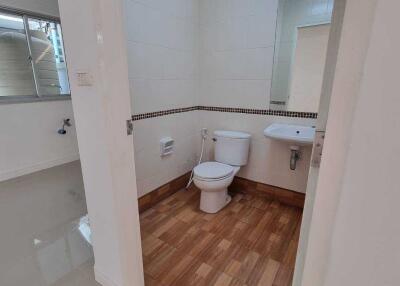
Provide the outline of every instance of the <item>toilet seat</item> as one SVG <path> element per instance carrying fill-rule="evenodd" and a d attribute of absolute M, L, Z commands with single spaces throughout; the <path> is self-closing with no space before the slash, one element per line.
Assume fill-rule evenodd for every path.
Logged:
<path fill-rule="evenodd" d="M 197 179 L 205 181 L 216 181 L 225 179 L 229 177 L 234 173 L 234 169 L 232 166 L 225 164 L 217 162 L 206 162 L 199 165 L 194 168 L 194 175 Z"/>
<path fill-rule="evenodd" d="M 193 180 L 194 184 L 200 191 L 200 209 L 206 213 L 216 213 L 228 205 L 231 199 L 228 193 L 228 188 L 232 183 L 236 175 L 239 174 L 241 167 L 247 165 L 249 152 L 251 135 L 243 132 L 232 131 L 216 130 L 214 132 L 215 138 L 213 138 L 214 144 L 214 161 L 200 164 L 193 169 Z"/>

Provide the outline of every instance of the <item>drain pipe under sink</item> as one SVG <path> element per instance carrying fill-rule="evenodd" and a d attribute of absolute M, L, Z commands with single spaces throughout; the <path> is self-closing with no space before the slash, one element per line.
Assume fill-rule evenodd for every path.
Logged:
<path fill-rule="evenodd" d="M 298 146 L 291 146 L 290 148 L 291 152 L 290 163 L 290 169 L 294 171 L 295 170 L 296 170 L 297 161 L 300 159 L 300 147 Z"/>

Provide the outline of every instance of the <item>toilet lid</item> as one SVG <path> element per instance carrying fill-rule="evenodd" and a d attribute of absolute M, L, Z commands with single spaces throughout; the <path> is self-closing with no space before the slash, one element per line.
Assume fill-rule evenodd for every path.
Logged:
<path fill-rule="evenodd" d="M 225 164 L 217 162 L 206 162 L 199 165 L 194 168 L 194 175 L 201 178 L 208 179 L 215 179 L 222 178 L 228 176 L 233 173 L 234 169 L 232 166 Z"/>

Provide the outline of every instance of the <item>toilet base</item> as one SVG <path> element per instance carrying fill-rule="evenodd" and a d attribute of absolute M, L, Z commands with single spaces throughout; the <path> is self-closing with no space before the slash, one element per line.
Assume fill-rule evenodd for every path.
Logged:
<path fill-rule="evenodd" d="M 216 213 L 229 204 L 231 200 L 231 196 L 228 195 L 228 191 L 226 187 L 225 189 L 209 191 L 201 191 L 200 206 L 200 210 L 201 210 L 207 213 Z"/>

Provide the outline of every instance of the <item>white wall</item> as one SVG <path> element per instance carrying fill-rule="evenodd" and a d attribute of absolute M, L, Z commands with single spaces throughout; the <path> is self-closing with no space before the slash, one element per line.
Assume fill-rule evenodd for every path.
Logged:
<path fill-rule="evenodd" d="M 329 262 L 324 285 L 361 285 L 368 286 L 379 285 L 392 286 L 399 285 L 400 277 L 399 269 L 400 257 L 400 230 L 398 220 L 400 213 L 398 205 L 400 194 L 397 179 L 399 172 L 399 155 L 397 151 L 400 144 L 400 137 L 397 131 L 400 124 L 399 111 L 400 99 L 398 95 L 398 76 L 400 40 L 398 34 L 400 2 L 394 0 L 378 0 L 375 12 L 368 52 L 366 57 L 359 94 L 355 96 L 357 101 L 353 114 L 353 122 L 348 128 L 350 134 L 346 165 L 340 190 L 340 198 L 336 214 L 330 250 Z M 360 2 L 355 0 L 350 0 L 348 2 Z M 347 47 L 349 53 L 352 47 Z"/>
<path fill-rule="evenodd" d="M 201 0 L 200 13 L 201 48 L 200 53 L 200 90 L 199 101 L 201 105 L 263 109 L 269 109 L 275 38 L 275 26 L 277 14 L 278 0 L 226 1 Z M 197 130 L 203 127 L 209 128 L 210 134 L 217 129 L 239 130 L 247 132 L 253 135 L 252 141 L 249 164 L 239 172 L 239 176 L 260 182 L 305 193 L 308 173 L 311 147 L 302 148 L 302 158 L 298 163 L 296 171 L 291 171 L 289 167 L 290 154 L 289 145 L 266 139 L 263 135 L 263 130 L 270 124 L 274 122 L 286 122 L 296 124 L 315 125 L 315 120 L 294 118 L 201 111 Z M 207 159 L 212 159 L 212 144 L 209 140 L 207 147 Z"/>
<path fill-rule="evenodd" d="M 338 64 L 337 60 L 341 41 L 343 22 L 346 6 L 346 0 L 335 0 L 335 4 L 332 16 L 331 31 L 329 36 L 327 56 L 321 93 L 318 117 L 316 125 L 316 130 L 321 137 L 320 132 L 325 132 L 326 128 L 334 82 L 336 83 L 335 75 Z M 311 165 L 308 180 L 306 192 L 307 194 L 305 202 L 302 221 L 301 225 L 300 236 L 296 259 L 295 271 L 293 279 L 293 286 L 301 285 L 303 276 L 304 265 L 305 257 L 307 253 L 310 230 L 315 203 L 315 199 L 320 167 L 315 165 Z M 368 29 L 366 23 L 370 18 L 366 17 L 366 22 L 362 21 L 357 22 L 359 26 L 352 23 L 346 28 L 347 40 L 350 41 L 356 40 L 350 36 L 354 31 L 358 30 L 359 35 L 363 34 L 362 39 L 367 38 L 364 33 L 360 33 L 360 28 Z M 346 119 L 335 127 L 339 134 L 334 134 L 333 137 L 339 139 L 342 145 L 347 137 L 346 133 L 340 133 L 343 130 L 342 125 L 347 120 L 349 112 L 343 112 L 342 116 L 334 118 Z M 331 216 L 332 209 L 335 209 L 335 195 L 322 198 L 327 203 L 321 207 L 325 215 Z M 323 277 L 324 272 L 324 262 L 310 265 L 312 270 L 307 272 L 315 277 Z M 347 110 L 352 110 L 352 102 L 348 101 L 348 93 L 352 94 L 357 85 L 353 85 L 349 90 L 343 90 L 337 91 L 342 97 L 347 104 Z M 357 77 L 361 69 L 358 64 L 353 64 L 351 69 L 347 66 L 344 70 L 349 71 L 342 79 L 350 77 Z M 357 47 L 359 47 L 357 60 L 361 62 L 366 49 L 365 41 L 357 41 Z M 332 152 L 331 159 L 337 159 L 341 161 L 346 157 L 346 153 L 339 156 Z M 318 248 L 313 254 L 319 257 L 324 257 L 327 255 Z M 330 193 L 335 193 L 337 186 L 331 183 L 329 183 Z M 338 178 L 342 168 L 336 168 L 337 174 L 329 174 L 330 177 Z M 328 243 L 330 234 L 319 231 L 320 236 L 322 233 L 326 239 L 323 243 Z M 331 224 L 325 221 L 321 226 L 328 229 Z M 322 164 L 327 160 L 327 155 L 325 152 Z M 346 59 L 339 64 L 346 66 L 347 64 Z M 330 204 L 331 209 L 326 208 L 326 204 Z M 312 281 L 317 285 L 321 282 L 317 281 Z M 368 15 L 365 10 L 360 13 Z M 323 217 L 320 212 L 317 217 Z M 331 160 L 328 166 L 333 164 Z M 329 193 L 324 190 L 323 194 Z M 335 142 L 334 147 L 339 142 Z M 326 151 L 327 146 L 323 147 Z"/>
<path fill-rule="evenodd" d="M 0 130 L 1 134 L 0 139 L 1 144 L 0 153 L 1 160 L 0 167 L 0 181 L 47 168 L 79 159 L 79 155 L 75 131 L 75 127 L 68 128 L 68 133 L 63 136 L 59 135 L 57 131 L 62 125 L 63 118 L 71 118 L 74 125 L 71 101 L 54 101 L 52 102 L 43 102 L 16 104 L 8 104 L 0 105 Z M 1 5 L 54 16 L 58 16 L 58 4 L 56 0 L 14 1 L 9 1 L 1 0 L 0 5 Z"/>
<path fill-rule="evenodd" d="M 300 192 L 305 192 L 306 188 L 311 148 L 302 148 L 302 158 L 298 162 L 297 167 L 295 171 L 291 171 L 289 166 L 290 158 L 290 144 L 268 139 L 263 135 L 263 130 L 268 126 L 274 122 L 311 125 L 315 123 L 315 119 L 303 119 L 283 117 L 229 113 L 202 111 L 199 127 L 207 127 L 211 136 L 213 131 L 219 129 L 244 131 L 250 133 L 252 137 L 249 160 L 248 165 L 241 169 L 237 176 L 263 183 L 281 187 Z M 213 159 L 213 141 L 207 140 L 207 150 L 205 158 L 211 160 Z"/>
<path fill-rule="evenodd" d="M 134 114 L 198 105 L 268 109 L 272 72 L 275 36 L 275 28 L 278 0 L 226 1 L 203 0 L 179 1 L 161 1 L 125 0 L 126 28 L 129 65 L 129 74 L 132 103 Z M 146 194 L 163 184 L 189 171 L 193 166 L 200 151 L 200 128 L 205 127 L 211 132 L 218 128 L 247 131 L 254 135 L 250 164 L 239 174 L 244 177 L 258 181 L 298 191 L 305 192 L 310 154 L 310 148 L 304 148 L 302 158 L 295 172 L 289 170 L 289 145 L 276 143 L 263 137 L 262 132 L 271 122 L 290 122 L 296 124 L 315 125 L 315 120 L 253 115 L 233 114 L 202 111 L 193 111 L 187 113 L 183 113 L 135 121 L 134 126 L 134 143 L 137 172 L 137 180 L 139 196 Z M 176 143 L 175 154 L 162 158 L 159 153 L 159 140 L 165 136 L 172 136 Z M 207 144 L 208 152 L 208 159 L 212 159 L 212 144 L 210 140 Z"/>
<path fill-rule="evenodd" d="M 315 194 L 315 198 L 308 196 L 307 200 L 314 199 L 309 232 L 309 238 L 307 243 L 302 281 L 300 285 L 323 285 L 326 270 L 329 264 L 329 255 L 334 223 L 341 193 L 344 172 L 346 167 L 351 136 L 353 120 L 358 98 L 364 67 L 364 63 L 369 46 L 371 31 L 374 20 L 375 8 L 377 1 L 370 1 L 367 6 L 365 1 L 359 0 L 346 1 L 340 5 L 346 4 L 338 51 L 336 68 L 332 85 L 332 92 L 327 122 L 326 133 L 323 155 Z M 309 209 L 305 209 L 306 214 Z"/>
<path fill-rule="evenodd" d="M 199 38 L 198 27 L 198 0 L 178 1 L 163 1 L 125 0 L 125 15 L 129 69 L 129 78 L 132 101 L 132 109 L 135 114 L 192 106 L 197 105 L 198 79 L 198 42 Z M 134 142 L 137 170 L 137 181 L 139 196 L 143 195 L 187 172 L 194 166 L 195 143 L 199 133 L 193 128 L 195 112 L 189 112 L 143 120 L 134 123 Z M 173 155 L 164 158 L 160 157 L 160 151 L 159 140 L 167 135 L 175 140 L 175 151 Z"/>
<path fill-rule="evenodd" d="M 129 76 L 132 96 L 132 107 L 134 113 L 140 113 L 164 110 L 174 108 L 194 106 L 197 87 L 198 60 L 197 53 L 198 31 L 198 0 L 178 1 L 163 1 L 125 0 L 125 16 L 128 51 L 129 67 Z"/>
<path fill-rule="evenodd" d="M 131 117 L 126 46 L 123 19 L 123 1 L 95 0 L 86 1 L 74 0 L 60 0 L 60 9 L 63 26 L 66 52 L 69 56 L 68 63 L 74 111 L 77 124 L 77 130 L 86 198 L 91 225 L 95 263 L 95 275 L 102 285 L 111 286 L 144 285 L 137 196 L 132 136 L 127 136 L 125 121 Z M 79 86 L 76 74 L 85 70 L 93 80 L 90 86 Z"/>
<path fill-rule="evenodd" d="M 396 151 L 400 143 L 399 134 L 392 131 L 399 126 L 398 105 L 400 103 L 397 94 L 398 87 L 397 70 L 400 63 L 398 53 L 400 45 L 397 35 L 399 2 L 392 0 L 379 0 L 366 2 L 361 0 L 347 0 L 345 16 L 327 128 L 327 134 L 315 201 L 302 284 L 294 285 L 381 285 L 390 286 L 399 284 L 399 245 L 400 231 L 398 227 L 399 207 L 399 189 L 396 179 L 398 175 L 398 155 Z"/>
<path fill-rule="evenodd" d="M 201 85 L 199 100 L 200 105 L 206 105 L 226 107 L 259 108 L 264 109 L 269 107 L 269 91 L 271 82 L 275 35 L 275 26 L 278 0 L 227 1 L 202 0 L 200 7 L 200 15 L 201 47 L 200 51 Z"/>
<path fill-rule="evenodd" d="M 57 131 L 62 125 L 63 118 L 71 118 L 74 125 L 72 107 L 70 101 L 55 101 L 53 102 L 22 103 L 20 104 L 6 104 L 0 105 L 0 130 L 1 134 L 0 139 L 0 181 L 8 179 L 65 163 L 80 159 L 79 158 L 75 127 L 67 128 L 67 134 L 63 135 L 58 134 Z"/>
<path fill-rule="evenodd" d="M 172 180 L 190 171 L 194 165 L 196 158 L 196 153 L 200 147 L 198 146 L 200 138 L 200 131 L 196 128 L 197 112 L 193 112 L 182 113 L 142 120 L 138 121 L 134 123 L 134 142 L 137 183 L 139 197 Z M 160 139 L 166 136 L 171 136 L 175 141 L 175 149 L 173 154 L 165 157 L 160 157 Z"/>

